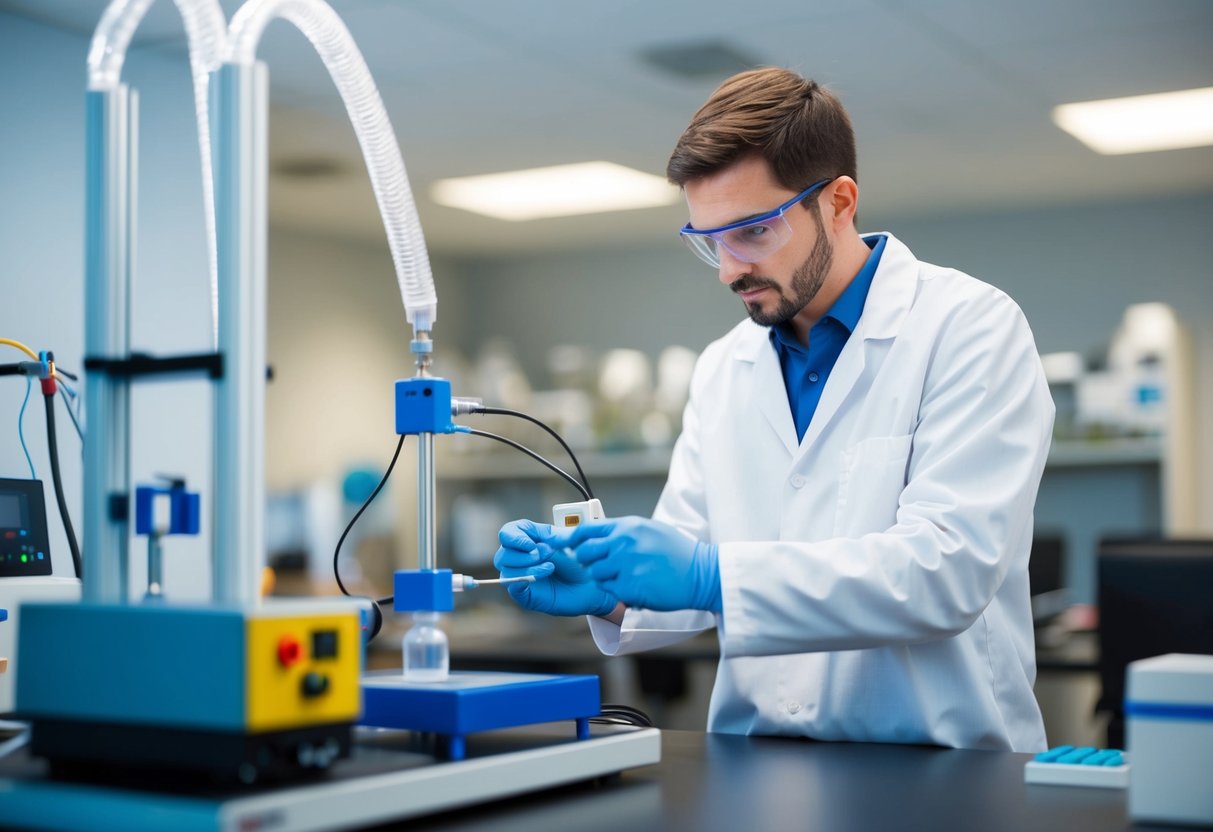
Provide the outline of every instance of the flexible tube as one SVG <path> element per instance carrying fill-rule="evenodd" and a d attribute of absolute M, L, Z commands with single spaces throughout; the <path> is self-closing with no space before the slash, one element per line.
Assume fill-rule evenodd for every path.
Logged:
<path fill-rule="evenodd" d="M 173 0 L 183 20 L 188 42 L 201 164 L 210 285 L 212 344 L 218 345 L 218 289 L 214 194 L 210 140 L 208 97 L 209 74 L 220 65 L 226 39 L 226 18 L 217 0 Z M 95 31 L 88 55 L 89 90 L 112 91 L 118 87 L 127 49 L 134 34 L 153 0 L 113 0 L 106 9 Z"/>
<path fill-rule="evenodd" d="M 427 251 L 401 153 L 384 106 L 364 60 L 343 22 L 324 0 L 250 0 L 233 16 L 229 32 L 227 61 L 242 65 L 253 64 L 262 32 L 271 21 L 279 17 L 293 24 L 308 38 L 326 66 L 346 106 L 366 162 L 385 227 L 408 320 L 416 332 L 429 331 L 436 320 L 437 301 Z"/>

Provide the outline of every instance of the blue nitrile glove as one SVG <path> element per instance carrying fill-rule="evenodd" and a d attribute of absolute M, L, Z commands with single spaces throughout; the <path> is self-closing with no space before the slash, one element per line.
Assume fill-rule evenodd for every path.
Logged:
<path fill-rule="evenodd" d="M 590 575 L 602 588 L 630 607 L 667 611 L 687 609 L 723 611 L 717 546 L 694 540 L 670 525 L 640 517 L 625 517 L 606 521 L 584 523 L 569 532 L 554 531 L 547 541 L 549 545 L 560 548 L 572 547 L 580 563 L 589 568 Z"/>
<path fill-rule="evenodd" d="M 523 608 L 553 615 L 568 616 L 590 615 L 607 616 L 617 607 L 617 599 L 601 588 L 591 579 L 588 570 L 561 549 L 552 547 L 547 541 L 552 537 L 552 526 L 519 519 L 506 524 L 499 532 L 500 547 L 492 561 L 503 578 L 534 574 L 536 581 L 507 584 L 507 592 Z"/>

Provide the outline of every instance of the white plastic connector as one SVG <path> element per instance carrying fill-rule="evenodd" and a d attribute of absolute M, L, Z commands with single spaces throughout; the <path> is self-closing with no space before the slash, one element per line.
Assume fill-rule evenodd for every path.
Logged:
<path fill-rule="evenodd" d="M 553 525 L 558 529 L 570 529 L 580 525 L 585 522 L 604 520 L 606 516 L 601 501 L 596 498 L 585 501 L 553 505 Z"/>

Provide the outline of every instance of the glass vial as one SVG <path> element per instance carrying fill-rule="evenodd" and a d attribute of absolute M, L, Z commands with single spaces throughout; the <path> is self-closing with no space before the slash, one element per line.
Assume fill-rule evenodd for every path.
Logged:
<path fill-rule="evenodd" d="M 436 682 L 445 681 L 449 674 L 449 643 L 446 635 L 438 625 L 439 613 L 435 612 L 420 611 L 413 614 L 413 625 L 403 637 L 403 675 L 406 680 L 416 682 Z"/>

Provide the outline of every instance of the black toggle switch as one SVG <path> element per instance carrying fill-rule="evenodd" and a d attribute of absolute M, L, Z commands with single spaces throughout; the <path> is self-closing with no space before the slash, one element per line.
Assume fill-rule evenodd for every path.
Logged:
<path fill-rule="evenodd" d="M 329 687 L 329 677 L 323 674 L 315 672 L 309 672 L 302 677 L 301 689 L 304 697 L 314 697 L 322 695 L 328 691 Z"/>

